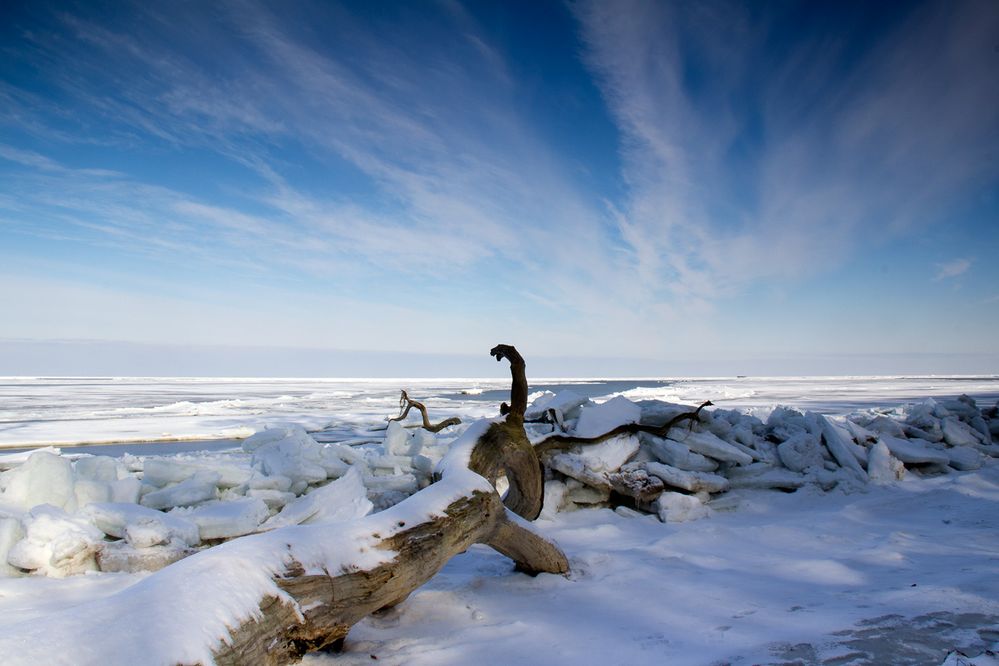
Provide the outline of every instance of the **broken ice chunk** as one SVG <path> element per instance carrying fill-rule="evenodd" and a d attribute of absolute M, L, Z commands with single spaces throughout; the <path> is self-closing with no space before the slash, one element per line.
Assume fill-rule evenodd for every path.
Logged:
<path fill-rule="evenodd" d="M 327 472 L 322 463 L 322 456 L 319 445 L 300 426 L 267 430 L 253 437 L 268 435 L 263 443 L 253 449 L 252 466 L 267 475 L 280 475 L 288 477 L 294 483 L 315 484 L 327 479 Z M 247 439 L 243 448 L 247 448 Z"/>
<path fill-rule="evenodd" d="M 142 547 L 176 541 L 192 546 L 199 542 L 199 534 L 197 525 L 183 517 L 173 514 L 168 514 L 136 504 L 122 503 L 108 503 L 104 504 L 91 504 L 83 509 L 82 515 L 104 533 L 115 538 L 127 538 L 131 530 L 133 546 Z"/>
<path fill-rule="evenodd" d="M 575 447 L 572 451 L 585 461 L 588 467 L 595 471 L 613 471 L 617 470 L 636 454 L 640 446 L 638 438 L 632 435 L 620 435 L 596 444 Z"/>
<path fill-rule="evenodd" d="M 76 506 L 83 507 L 91 503 L 100 502 L 109 502 L 111 499 L 111 489 L 108 483 L 101 481 L 86 479 L 80 479 L 75 482 L 74 490 Z"/>
<path fill-rule="evenodd" d="M 881 485 L 892 484 L 904 478 L 906 471 L 902 461 L 894 457 L 884 442 L 879 440 L 869 451 L 868 462 L 868 476 L 873 483 Z"/>
<path fill-rule="evenodd" d="M 124 478 L 114 481 L 109 484 L 111 494 L 110 501 L 116 503 L 129 503 L 136 504 L 139 500 L 141 488 L 141 482 L 137 477 L 129 476 Z"/>
<path fill-rule="evenodd" d="M 173 483 L 178 483 L 189 478 L 199 471 L 216 472 L 219 476 L 218 486 L 225 488 L 235 487 L 247 482 L 251 475 L 251 470 L 231 464 L 213 463 L 208 462 L 196 463 L 174 460 L 150 458 L 145 460 L 143 476 L 143 482 L 161 488 Z"/>
<path fill-rule="evenodd" d="M 61 456 L 45 451 L 37 451 L 30 455 L 26 461 L 20 466 L 0 474 L 0 497 L 5 502 L 26 510 L 39 505 L 45 504 L 72 511 L 76 509 L 73 468 L 69 460 Z"/>
<path fill-rule="evenodd" d="M 256 498 L 245 498 L 233 501 L 205 504 L 193 509 L 173 509 L 169 515 L 182 517 L 196 524 L 200 538 L 204 540 L 233 538 L 254 532 L 269 515 L 269 511 L 263 500 Z"/>
<path fill-rule="evenodd" d="M 905 440 L 883 433 L 878 440 L 884 443 L 892 454 L 904 463 L 913 464 L 929 464 L 950 465 L 950 457 L 943 451 L 929 447 L 914 440 Z"/>
<path fill-rule="evenodd" d="M 621 395 L 600 404 L 587 404 L 582 408 L 573 433 L 576 437 L 593 437 L 606 433 L 618 426 L 630 423 L 637 423 L 641 418 L 641 407 Z"/>
<path fill-rule="evenodd" d="M 722 440 L 710 432 L 674 431 L 669 438 L 686 445 L 690 450 L 721 461 L 733 462 L 742 465 L 747 465 L 753 462 L 752 457 L 729 443 Z"/>
<path fill-rule="evenodd" d="M 18 572 L 16 568 L 9 565 L 7 557 L 11 548 L 24 537 L 24 531 L 19 519 L 12 517 L 0 517 L 0 575 L 14 575 Z"/>
<path fill-rule="evenodd" d="M 150 492 L 141 498 L 141 504 L 154 509 L 168 509 L 180 506 L 190 506 L 215 498 L 217 493 L 216 487 L 220 477 L 219 473 L 203 471 L 199 471 L 189 478 L 176 485 Z"/>
<path fill-rule="evenodd" d="M 74 469 L 77 479 L 85 479 L 109 483 L 115 481 L 120 478 L 119 470 L 120 464 L 116 459 L 108 456 L 83 456 L 74 463 Z M 122 474 L 126 473 L 122 465 Z"/>
<path fill-rule="evenodd" d="M 665 492 L 655 500 L 653 505 L 659 517 L 662 522 L 684 522 L 708 517 L 711 513 L 711 509 L 703 504 L 698 497 L 675 492 Z"/>
<path fill-rule="evenodd" d="M 179 542 L 173 541 L 167 544 L 145 548 L 137 548 L 124 541 L 102 543 L 96 555 L 97 565 L 102 572 L 121 572 L 156 571 L 194 553 L 195 549 L 185 546 Z"/>
<path fill-rule="evenodd" d="M 648 473 L 661 479 L 666 485 L 692 492 L 705 491 L 709 493 L 717 493 L 728 489 L 729 481 L 724 477 L 714 474 L 703 472 L 695 472 L 683 470 L 660 463 L 650 462 L 643 465 Z"/>
<path fill-rule="evenodd" d="M 71 516 L 59 508 L 49 505 L 41 505 L 33 508 L 24 522 L 26 537 L 14 545 L 8 553 L 7 561 L 14 566 L 52 577 L 61 577 L 98 569 L 94 556 L 103 540 L 103 534 L 83 518 Z"/>
<path fill-rule="evenodd" d="M 349 472 L 339 479 L 316 489 L 284 507 L 281 512 L 264 522 L 261 528 L 267 530 L 304 523 L 329 523 L 342 522 L 367 515 L 372 509 L 360 471 L 353 467 Z"/>
<path fill-rule="evenodd" d="M 684 444 L 673 440 L 659 438 L 642 432 L 641 439 L 653 456 L 661 462 L 682 469 L 691 471 L 712 472 L 718 469 L 717 462 L 691 450 Z"/>

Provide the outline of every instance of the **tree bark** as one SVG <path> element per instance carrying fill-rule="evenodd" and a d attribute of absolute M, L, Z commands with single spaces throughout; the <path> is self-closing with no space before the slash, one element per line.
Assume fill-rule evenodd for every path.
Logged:
<path fill-rule="evenodd" d="M 294 599 L 302 613 L 285 600 L 269 597 L 260 603 L 260 619 L 248 621 L 233 631 L 231 643 L 221 645 L 215 653 L 216 662 L 221 665 L 265 664 L 271 666 L 293 662 L 307 652 L 332 645 L 346 636 L 351 626 L 370 613 L 397 604 L 434 575 L 454 556 L 476 543 L 484 543 L 514 560 L 517 569 L 532 574 L 543 572 L 561 574 L 569 571 L 568 561 L 559 548 L 536 533 L 514 515 L 509 514 L 496 493 L 475 490 L 457 498 L 444 512 L 383 540 L 377 547 L 397 553 L 391 561 L 369 570 L 337 575 L 307 575 L 300 564 L 292 562 L 277 582 L 280 588 Z"/>
<path fill-rule="evenodd" d="M 270 597 L 260 602 L 260 619 L 248 621 L 233 631 L 231 642 L 221 645 L 214 655 L 218 664 L 284 664 L 299 658 L 303 653 L 341 642 L 353 624 L 372 612 L 398 604 L 440 570 L 446 562 L 475 543 L 484 543 L 513 560 L 518 570 L 534 575 L 543 572 L 561 574 L 569 572 L 568 560 L 558 547 L 532 530 L 527 520 L 534 520 L 541 511 L 543 498 L 543 467 L 523 428 L 527 401 L 526 362 L 513 346 L 499 344 L 489 352 L 499 361 L 505 358 L 511 363 L 511 404 L 504 404 L 505 421 L 491 424 L 468 453 L 467 466 L 454 470 L 463 453 L 455 447 L 442 463 L 439 484 L 465 484 L 441 515 L 433 515 L 415 525 L 382 540 L 376 547 L 397 553 L 391 561 L 372 569 L 337 575 L 305 575 L 305 568 L 294 561 L 277 580 L 279 587 L 295 601 L 302 614 L 286 600 Z M 381 514 L 396 512 L 402 515 L 430 487 Z M 425 428 L 429 424 L 424 406 L 409 399 L 404 390 L 402 397 L 407 403 L 402 419 L 413 405 L 423 413 Z M 510 489 L 502 500 L 495 490 L 496 480 L 505 474 Z M 478 485 L 483 477 L 492 488 L 487 492 Z"/>
<path fill-rule="evenodd" d="M 505 422 L 492 424 L 480 440 L 472 454 L 468 468 L 487 479 L 494 487 L 499 478 L 505 475 L 509 483 L 509 489 L 503 499 L 504 504 L 516 514 L 529 521 L 535 520 L 541 512 L 544 493 L 544 472 L 542 464 L 524 429 L 524 415 L 527 405 L 528 386 L 526 376 L 526 364 L 520 353 L 511 345 L 499 344 L 489 352 L 498 362 L 505 358 L 511 363 L 511 402 L 501 404 L 501 413 L 505 414 Z"/>

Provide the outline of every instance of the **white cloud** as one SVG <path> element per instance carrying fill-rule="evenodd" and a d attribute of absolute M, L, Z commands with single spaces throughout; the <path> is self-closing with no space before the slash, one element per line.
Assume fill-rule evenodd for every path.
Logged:
<path fill-rule="evenodd" d="M 953 260 L 935 265 L 936 273 L 934 280 L 937 281 L 957 277 L 965 273 L 971 266 L 973 262 L 971 259 L 963 258 L 958 258 Z"/>

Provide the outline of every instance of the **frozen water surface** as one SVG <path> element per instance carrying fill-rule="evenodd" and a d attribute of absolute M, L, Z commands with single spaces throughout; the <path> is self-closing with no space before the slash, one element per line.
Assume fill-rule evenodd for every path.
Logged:
<path fill-rule="evenodd" d="M 0 447 L 11 448 L 52 444 L 62 446 L 89 443 L 149 442 L 179 440 L 240 439 L 269 425 L 293 422 L 312 431 L 330 429 L 332 439 L 347 438 L 374 425 L 383 426 L 386 416 L 396 413 L 400 388 L 406 388 L 435 415 L 457 415 L 466 420 L 493 415 L 497 404 L 508 398 L 509 379 L 376 379 L 110 378 L 6 378 L 0 378 Z M 999 397 L 999 376 L 973 377 L 749 377 L 641 379 L 538 379 L 531 382 L 531 392 L 550 391 L 556 393 L 569 389 L 584 397 L 602 400 L 620 394 L 634 401 L 649 399 L 694 404 L 710 399 L 720 407 L 768 409 L 780 403 L 823 413 L 841 414 L 865 407 L 889 407 L 928 397 L 952 397 L 966 393 L 982 404 L 994 404 Z M 170 450 L 198 450 L 184 443 L 171 445 Z"/>

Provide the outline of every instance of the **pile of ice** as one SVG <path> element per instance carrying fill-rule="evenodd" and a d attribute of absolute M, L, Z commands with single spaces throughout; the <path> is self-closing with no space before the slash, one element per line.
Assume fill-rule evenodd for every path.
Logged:
<path fill-rule="evenodd" d="M 156 570 L 201 549 L 238 536 L 296 524 L 346 521 L 392 505 L 430 483 L 434 467 L 448 449 L 433 434 L 390 423 L 382 444 L 354 447 L 338 444 L 319 444 L 299 426 L 267 429 L 244 440 L 241 452 L 162 457 L 67 456 L 51 449 L 0 459 L 4 471 L 0 475 L 0 574 L 17 575 L 26 572 L 59 577 L 89 571 Z"/>
<path fill-rule="evenodd" d="M 970 397 L 965 396 L 952 400 L 929 400 L 894 410 L 870 410 L 839 418 L 777 406 L 765 420 L 736 410 L 701 410 L 698 420 L 674 426 L 664 439 L 644 433 L 614 437 L 598 444 L 581 445 L 552 455 L 546 462 L 548 470 L 543 518 L 561 510 L 590 506 L 617 506 L 626 515 L 632 508 L 657 515 L 665 522 L 682 521 L 708 516 L 713 501 L 730 489 L 748 488 L 793 491 L 804 487 L 851 492 L 864 489 L 868 483 L 889 484 L 900 481 L 909 469 L 918 474 L 939 474 L 954 470 L 976 470 L 991 458 L 999 457 L 999 447 L 992 439 L 999 436 L 999 406 L 981 411 Z M 537 397 L 526 413 L 531 441 L 538 442 L 556 432 L 590 438 L 627 423 L 662 424 L 691 407 L 651 400 L 633 402 L 622 396 L 598 404 L 567 391 L 558 394 L 546 393 Z"/>
<path fill-rule="evenodd" d="M 239 536 L 297 524 L 343 522 L 392 506 L 432 482 L 434 470 L 453 442 L 475 439 L 489 420 L 437 435 L 391 422 L 378 442 L 320 444 L 300 426 L 269 428 L 244 440 L 241 451 L 153 457 L 66 456 L 53 449 L 0 457 L 0 521 L 0 574 L 64 576 L 81 572 L 155 570 L 202 549 Z M 870 484 L 895 484 L 909 471 L 919 475 L 976 469 L 999 455 L 999 407 L 982 410 L 964 395 L 956 400 L 926 401 L 895 410 L 857 412 L 841 419 L 779 406 L 765 420 L 736 410 L 701 410 L 698 419 L 673 427 L 665 437 L 626 435 L 546 455 L 544 517 L 581 507 L 610 506 L 629 516 L 636 510 L 654 514 L 666 523 L 701 518 L 726 502 L 719 498 L 731 489 L 830 490 L 858 491 Z M 633 402 L 620 395 L 600 404 L 566 391 L 538 395 L 526 414 L 529 434 L 536 443 L 555 433 L 593 438 L 626 423 L 662 424 L 691 407 L 652 400 Z"/>

